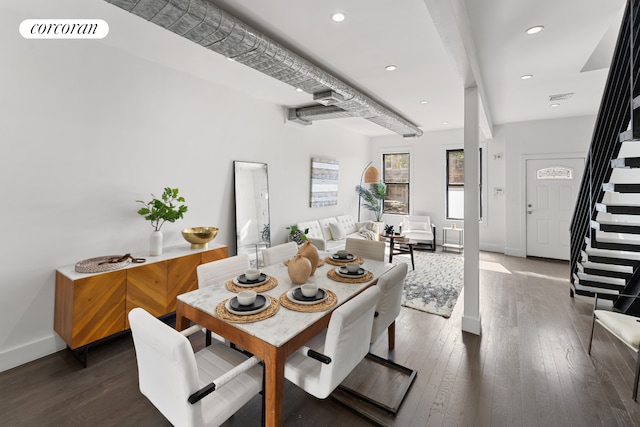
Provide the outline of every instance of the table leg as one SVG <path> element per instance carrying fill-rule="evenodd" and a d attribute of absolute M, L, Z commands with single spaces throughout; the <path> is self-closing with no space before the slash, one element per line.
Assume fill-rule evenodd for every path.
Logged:
<path fill-rule="evenodd" d="M 392 237 L 390 240 L 390 246 L 389 261 L 387 262 L 392 263 L 393 256 L 394 252 L 394 240 Z"/>
<path fill-rule="evenodd" d="M 412 265 L 412 269 L 415 270 L 414 257 L 413 245 L 411 244 L 408 245 L 409 249 L 411 258 Z"/>
<path fill-rule="evenodd" d="M 263 408 L 265 413 L 265 425 L 268 427 L 280 427 L 282 424 L 282 416 L 284 392 L 284 367 L 286 359 L 277 350 L 277 348 L 272 348 L 267 351 L 264 361 L 265 376 L 264 397 L 265 407 Z"/>
<path fill-rule="evenodd" d="M 184 316 L 182 308 L 182 304 L 179 300 L 177 303 L 176 312 L 175 324 L 176 330 L 181 331 L 188 328 L 190 325 L 190 320 Z"/>

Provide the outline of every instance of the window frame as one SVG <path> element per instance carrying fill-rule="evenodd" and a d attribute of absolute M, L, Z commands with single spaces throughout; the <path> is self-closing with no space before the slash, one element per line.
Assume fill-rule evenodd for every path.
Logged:
<path fill-rule="evenodd" d="M 449 190 L 450 186 L 465 189 L 464 179 L 462 184 L 450 184 L 449 179 L 449 152 L 460 152 L 464 153 L 464 148 L 447 148 L 445 151 L 445 219 L 449 221 L 464 221 L 464 212 L 461 218 L 449 216 Z M 479 180 L 478 184 L 479 198 L 479 217 L 480 222 L 483 222 L 484 214 L 484 201 L 485 197 L 484 192 L 484 171 L 483 162 L 484 164 L 483 151 L 486 155 L 486 149 L 482 150 L 485 147 L 479 146 L 479 159 L 478 157 L 479 164 Z"/>
<path fill-rule="evenodd" d="M 385 152 L 387 151 L 381 153 L 382 161 L 382 181 L 388 189 L 390 185 L 406 185 L 407 192 L 406 203 L 406 210 L 403 212 L 391 212 L 386 210 L 385 204 L 383 201 L 383 215 L 410 215 L 411 201 L 411 175 L 412 169 L 411 164 L 412 158 L 410 150 L 400 150 L 402 151 Z M 386 156 L 396 156 L 399 155 L 403 155 L 408 157 L 408 161 L 407 182 L 392 182 L 388 183 L 386 179 Z M 385 202 L 386 200 L 386 194 L 385 196 Z"/>

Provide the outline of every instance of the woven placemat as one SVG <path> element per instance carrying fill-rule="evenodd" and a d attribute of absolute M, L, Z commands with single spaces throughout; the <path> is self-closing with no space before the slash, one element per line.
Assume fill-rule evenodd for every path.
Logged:
<path fill-rule="evenodd" d="M 363 258 L 359 256 L 354 259 L 356 260 L 336 260 L 331 257 L 332 256 L 326 256 L 325 261 L 329 264 L 333 265 L 340 266 L 344 265 L 350 262 L 355 262 L 361 264 L 365 263 Z"/>
<path fill-rule="evenodd" d="M 264 295 L 271 300 L 270 306 L 262 312 L 251 315 L 236 315 L 228 311 L 225 306 L 226 302 L 230 299 L 227 299 L 218 304 L 216 308 L 216 315 L 219 319 L 234 323 L 250 323 L 264 320 L 271 317 L 277 313 L 280 306 L 276 298 L 268 295 Z"/>
<path fill-rule="evenodd" d="M 279 298 L 280 304 L 286 308 L 294 311 L 305 312 L 318 312 L 327 310 L 331 308 L 337 304 L 337 296 L 331 290 L 324 289 L 328 296 L 325 300 L 319 303 L 315 304 L 299 304 L 292 301 L 287 297 L 287 292 L 282 293 Z"/>
<path fill-rule="evenodd" d="M 125 267 L 131 263 L 131 259 L 128 258 L 120 262 L 109 262 L 109 260 L 118 259 L 122 257 L 122 255 L 114 255 L 110 256 L 104 256 L 82 260 L 75 264 L 75 271 L 81 273 L 95 273 L 116 270 Z"/>
<path fill-rule="evenodd" d="M 320 258 L 317 264 L 316 268 L 323 266 L 326 263 L 321 259 Z M 288 264 L 290 261 L 290 259 L 287 259 L 283 262 L 285 266 L 288 266 Z"/>
<path fill-rule="evenodd" d="M 335 269 L 330 269 L 327 273 L 327 277 L 335 281 L 347 283 L 361 283 L 369 281 L 373 279 L 373 275 L 369 270 L 363 277 L 353 278 L 343 277 L 336 272 Z"/>
<path fill-rule="evenodd" d="M 226 283 L 226 289 L 232 292 L 238 293 L 247 290 L 252 290 L 258 293 L 268 291 L 278 286 L 278 280 L 274 277 L 269 275 L 269 279 L 264 283 L 260 285 L 251 287 L 245 287 L 239 286 L 233 282 L 233 279 L 229 279 Z"/>

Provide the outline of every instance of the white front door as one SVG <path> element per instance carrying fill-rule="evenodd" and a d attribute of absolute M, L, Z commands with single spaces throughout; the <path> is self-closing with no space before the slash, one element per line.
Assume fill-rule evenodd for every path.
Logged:
<path fill-rule="evenodd" d="M 584 169 L 584 158 L 566 158 L 564 159 L 530 159 L 526 161 L 527 192 L 526 197 L 527 239 L 527 255 L 566 260 L 570 260 L 570 237 L 569 228 L 575 205 L 576 199 Z"/>

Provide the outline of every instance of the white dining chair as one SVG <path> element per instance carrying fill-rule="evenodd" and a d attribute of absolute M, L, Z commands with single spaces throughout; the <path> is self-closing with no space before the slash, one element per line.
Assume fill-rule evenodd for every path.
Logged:
<path fill-rule="evenodd" d="M 304 346 L 288 357 L 285 366 L 285 378 L 315 397 L 322 399 L 326 398 L 366 356 L 369 350 L 369 340 L 371 333 L 374 313 L 380 290 L 377 286 L 372 286 L 334 310 L 327 329 L 315 337 Z"/>
<path fill-rule="evenodd" d="M 199 265 L 197 269 L 198 287 L 201 288 L 215 284 L 222 284 L 227 280 L 245 273 L 250 267 L 249 255 L 245 254 L 234 256 Z"/>
<path fill-rule="evenodd" d="M 379 277 L 377 284 L 380 290 L 380 295 L 376 306 L 370 342 L 372 344 L 382 335 L 385 329 L 388 331 L 388 349 L 392 351 L 395 347 L 395 320 L 400 313 L 404 282 L 408 271 L 408 265 L 405 263 L 399 263 Z"/>
<path fill-rule="evenodd" d="M 255 356 L 250 358 L 220 343 L 215 343 L 194 354 L 191 344 L 186 336 L 201 329 L 197 325 L 180 333 L 141 308 L 134 308 L 128 315 L 134 343 L 138 368 L 139 382 L 139 389 L 173 426 L 218 426 L 224 422 L 261 391 L 263 382 L 263 370 Z"/>
<path fill-rule="evenodd" d="M 287 259 L 293 258 L 296 254 L 298 250 L 298 245 L 294 242 L 289 242 L 287 243 L 278 245 L 263 249 L 262 251 L 262 255 L 264 266 L 267 266 L 278 263 L 283 262 Z"/>
<path fill-rule="evenodd" d="M 196 269 L 198 281 L 198 287 L 201 288 L 217 284 L 224 286 L 225 281 L 244 273 L 250 268 L 250 262 L 248 254 L 239 255 L 222 259 L 199 265 Z M 208 347 L 211 343 L 213 337 L 219 341 L 226 341 L 222 337 L 208 330 L 204 330 L 206 335 L 205 342 Z"/>
<path fill-rule="evenodd" d="M 346 238 L 345 249 L 350 253 L 363 258 L 380 261 L 384 261 L 385 255 L 385 241 L 377 241 L 352 238 Z"/>

